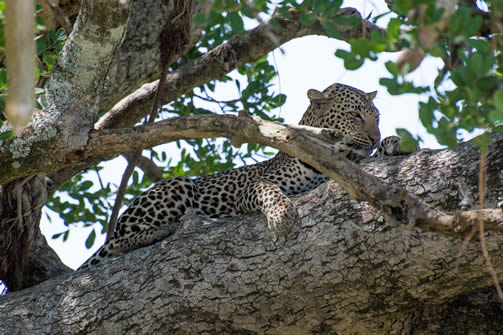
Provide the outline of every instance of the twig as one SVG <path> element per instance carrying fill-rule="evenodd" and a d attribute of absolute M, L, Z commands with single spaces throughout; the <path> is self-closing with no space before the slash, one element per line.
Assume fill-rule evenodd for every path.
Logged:
<path fill-rule="evenodd" d="M 212 102 L 222 104 L 227 104 L 239 102 L 242 100 L 240 98 L 229 100 L 217 100 L 209 96 L 206 97 L 198 95 L 199 94 L 193 93 L 192 94 L 193 96 L 202 100 L 209 101 L 207 102 Z"/>

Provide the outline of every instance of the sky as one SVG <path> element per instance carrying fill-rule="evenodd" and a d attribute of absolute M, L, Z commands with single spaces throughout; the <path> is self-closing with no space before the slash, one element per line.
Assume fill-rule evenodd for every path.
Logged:
<path fill-rule="evenodd" d="M 440 148 L 434 137 L 426 133 L 418 118 L 418 104 L 420 100 L 425 101 L 427 96 L 408 95 L 392 96 L 387 93 L 386 88 L 379 85 L 379 77 L 390 77 L 384 65 L 387 60 L 396 60 L 400 53 L 391 53 L 381 54 L 376 62 L 367 61 L 358 71 L 349 71 L 345 69 L 342 61 L 334 56 L 336 49 L 349 49 L 345 42 L 320 36 L 311 36 L 293 40 L 283 45 L 283 53 L 277 50 L 269 55 L 272 64 L 276 67 L 278 74 L 274 82 L 273 92 L 287 94 L 287 101 L 278 112 L 287 124 L 297 124 L 309 103 L 306 93 L 310 88 L 322 90 L 334 83 L 341 83 L 356 87 L 366 92 L 379 91 L 373 102 L 380 112 L 380 129 L 382 138 L 395 134 L 395 128 L 406 128 L 414 135 L 418 135 L 423 139 L 422 148 Z M 52 240 L 51 235 L 67 230 L 56 214 L 45 209 L 41 224 L 41 229 L 51 247 L 57 252 L 63 262 L 71 268 L 76 268 L 88 258 L 104 243 L 105 235 L 98 235 L 92 249 L 86 249 L 84 243 L 92 228 L 79 228 L 72 230 L 67 241 L 63 243 L 61 239 Z M 443 64 L 439 59 L 430 57 L 425 59 L 418 69 L 408 76 L 407 80 L 413 80 L 416 85 L 429 85 Z M 120 157 L 106 163 L 106 167 L 102 174 L 105 185 L 108 181 L 118 186 L 123 171 L 126 167 L 126 160 Z M 384 1 L 358 1 L 344 1 L 343 7 L 354 7 L 360 11 L 364 17 L 372 11 L 374 16 L 387 11 Z M 221 100 L 237 99 L 235 86 L 218 88 L 213 98 Z M 174 158 L 179 156 L 179 149 L 172 145 L 167 147 Z M 45 214 L 51 215 L 52 223 L 47 220 Z M 386 19 L 378 24 L 386 27 Z M 210 107 L 217 111 L 217 106 Z"/>

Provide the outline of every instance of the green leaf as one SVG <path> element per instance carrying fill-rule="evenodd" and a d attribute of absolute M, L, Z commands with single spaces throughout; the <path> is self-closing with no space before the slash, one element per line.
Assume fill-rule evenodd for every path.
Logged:
<path fill-rule="evenodd" d="M 486 157 L 489 152 L 489 145 L 491 141 L 491 137 L 488 132 L 485 132 L 480 135 L 474 138 L 473 137 L 473 142 L 477 144 L 478 144 L 479 147 L 482 155 Z"/>
<path fill-rule="evenodd" d="M 86 248 L 89 249 L 93 246 L 94 242 L 95 242 L 96 234 L 95 230 L 93 229 L 86 240 L 85 243 Z"/>
<path fill-rule="evenodd" d="M 471 11 L 468 7 L 461 6 L 457 8 L 457 9 L 451 16 L 448 27 L 448 31 L 451 36 L 455 36 L 460 34 L 463 30 L 463 28 L 469 20 Z"/>
<path fill-rule="evenodd" d="M 358 26 L 361 22 L 360 18 L 359 18 L 355 16 L 335 16 L 333 19 L 333 21 L 337 24 L 345 26 L 354 27 Z"/>
<path fill-rule="evenodd" d="M 5 140 L 12 138 L 13 134 L 13 131 L 11 130 L 6 130 L 8 131 L 1 132 L 0 135 L 0 141 Z"/>
<path fill-rule="evenodd" d="M 469 64 L 469 67 L 472 72 L 476 74 L 483 74 L 485 68 L 484 63 L 484 61 L 482 55 L 478 53 L 477 53 L 472 56 L 472 57 Z"/>
<path fill-rule="evenodd" d="M 494 105 L 498 114 L 503 114 L 503 91 L 499 90 L 500 91 L 496 91 L 494 95 Z M 495 119 L 500 119 L 498 118 L 496 113 L 496 115 L 493 115 L 497 118 Z"/>
<path fill-rule="evenodd" d="M 403 128 L 397 128 L 396 131 L 397 135 L 401 137 L 400 143 L 401 151 L 406 152 L 413 152 L 418 146 L 418 140 L 417 140 L 413 137 L 409 131 Z"/>
<path fill-rule="evenodd" d="M 488 40 L 478 39 L 470 39 L 466 41 L 471 47 L 475 49 L 479 52 L 483 53 L 487 53 L 490 51 L 490 47 L 488 42 L 486 41 Z"/>
<path fill-rule="evenodd" d="M 245 5 L 240 10 L 243 15 L 254 20 L 255 16 L 253 12 L 249 6 Z"/>
<path fill-rule="evenodd" d="M 202 25 L 208 23 L 208 17 L 202 12 L 200 12 L 196 14 L 193 19 L 193 23 L 197 25 Z"/>
<path fill-rule="evenodd" d="M 7 88 L 7 84 L 8 76 L 7 70 L 4 68 L 0 68 L 0 88 L 5 89 L 3 88 Z"/>
<path fill-rule="evenodd" d="M 430 97 L 427 103 L 421 102 L 420 101 L 419 108 L 419 117 L 421 122 L 426 129 L 430 130 L 432 127 L 433 122 L 435 119 L 434 115 L 434 111 L 438 108 L 438 102 L 434 100 L 434 99 Z"/>
<path fill-rule="evenodd" d="M 235 33 L 242 33 L 244 30 L 244 26 L 243 21 L 241 17 L 238 13 L 234 12 L 231 12 L 227 14 L 227 18 L 229 19 L 231 28 L 232 28 L 234 34 Z"/>
<path fill-rule="evenodd" d="M 88 180 L 86 181 L 85 181 L 81 184 L 79 185 L 78 190 L 82 192 L 82 191 L 86 191 L 87 190 L 93 186 L 93 182 Z"/>
<path fill-rule="evenodd" d="M 370 33 L 371 40 L 375 43 L 380 44 L 382 44 L 386 45 L 388 41 L 387 40 L 386 35 L 383 34 L 373 30 Z"/>
<path fill-rule="evenodd" d="M 476 34 L 480 29 L 482 25 L 483 21 L 481 16 L 474 16 L 476 17 L 471 17 L 463 26 L 463 34 L 466 36 L 470 36 Z"/>
<path fill-rule="evenodd" d="M 391 19 L 388 24 L 387 31 L 388 39 L 391 40 L 397 40 L 400 34 L 400 30 L 402 23 L 399 19 Z"/>
<path fill-rule="evenodd" d="M 398 76 L 399 72 L 398 67 L 395 62 L 391 61 L 387 61 L 385 64 L 386 69 L 394 76 Z"/>
<path fill-rule="evenodd" d="M 341 40 L 342 40 L 342 36 L 341 34 L 334 23 L 327 21 L 323 21 L 322 24 L 329 37 L 335 38 Z"/>
<path fill-rule="evenodd" d="M 299 20 L 302 24 L 306 26 L 310 26 L 316 22 L 317 21 L 317 17 L 314 15 L 310 13 L 302 13 L 299 18 Z"/>

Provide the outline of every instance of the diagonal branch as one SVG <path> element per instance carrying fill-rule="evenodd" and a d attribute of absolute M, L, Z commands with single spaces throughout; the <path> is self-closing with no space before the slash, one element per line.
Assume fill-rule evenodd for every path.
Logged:
<path fill-rule="evenodd" d="M 167 76 L 167 86 L 165 91 L 163 103 L 166 104 L 185 93 L 212 80 L 216 79 L 245 64 L 254 62 L 275 49 L 278 45 L 270 37 L 271 26 L 265 23 L 242 35 L 235 35 L 227 42 L 217 47 L 193 62 L 185 65 Z M 145 85 L 122 100 L 96 124 L 96 129 L 115 128 L 121 128 L 132 126 L 148 113 L 146 106 L 150 106 L 159 82 L 156 81 Z M 317 22 L 310 26 L 306 26 L 301 23 L 298 15 L 292 15 L 292 19 L 275 18 L 280 27 L 273 30 L 277 41 L 281 45 L 293 39 L 310 35 L 328 35 L 321 24 Z M 349 17 L 356 17 L 361 20 L 362 24 L 355 27 L 344 26 L 340 25 L 337 26 L 344 40 L 348 41 L 351 39 L 364 36 L 362 31 L 366 31 L 368 37 L 370 31 L 377 31 L 383 33 L 383 29 L 362 18 L 360 13 L 355 8 L 342 8 L 338 15 Z"/>
<path fill-rule="evenodd" d="M 391 223 L 414 225 L 428 231 L 461 237 L 478 227 L 477 217 L 481 216 L 486 224 L 486 230 L 503 232 L 503 217 L 501 209 L 490 209 L 475 211 L 467 211 L 451 215 L 430 207 L 413 194 L 397 186 L 387 184 L 380 179 L 365 172 L 331 147 L 329 143 L 343 140 L 335 130 L 323 129 L 304 126 L 288 126 L 241 114 L 240 116 L 222 115 L 198 116 L 182 117 L 161 121 L 151 125 L 138 126 L 131 129 L 111 129 L 92 132 L 86 149 L 68 156 L 66 160 L 79 162 L 99 156 L 142 149 L 178 139 L 217 137 L 228 137 L 234 146 L 239 146 L 246 141 L 271 146 L 290 155 L 295 156 L 314 167 L 339 184 L 355 200 L 366 201 L 376 208 L 382 211 Z"/>

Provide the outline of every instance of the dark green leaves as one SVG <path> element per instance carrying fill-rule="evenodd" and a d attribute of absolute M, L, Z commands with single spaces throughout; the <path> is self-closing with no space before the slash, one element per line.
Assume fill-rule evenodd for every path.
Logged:
<path fill-rule="evenodd" d="M 93 229 L 86 240 L 85 243 L 86 248 L 89 249 L 93 246 L 96 237 L 96 233 L 94 229 Z"/>
<path fill-rule="evenodd" d="M 397 66 L 394 62 L 388 61 L 385 65 L 388 71 L 392 74 L 392 78 L 380 78 L 379 83 L 387 88 L 389 93 L 393 95 L 397 95 L 401 94 L 410 93 L 420 94 L 428 91 L 429 89 L 428 87 L 416 86 L 411 81 L 407 81 L 404 74 L 400 73 Z"/>
<path fill-rule="evenodd" d="M 469 37 L 478 32 L 482 24 L 482 17 L 478 16 L 472 17 L 472 11 L 470 8 L 463 6 L 459 6 L 453 14 L 451 15 L 448 27 L 448 32 L 454 39 L 461 40 L 465 38 Z"/>
<path fill-rule="evenodd" d="M 241 17 L 238 13 L 234 12 L 230 12 L 229 14 L 228 12 L 227 18 L 229 19 L 230 25 L 234 33 L 242 33 L 244 30 L 244 26 L 243 21 Z"/>
<path fill-rule="evenodd" d="M 419 119 L 428 132 L 434 135 L 439 143 L 454 148 L 461 139 L 460 131 L 483 133 L 474 141 L 482 146 L 487 146 L 487 129 L 497 129 L 503 121 L 503 94 L 497 87 L 503 87 L 503 57 L 500 50 L 493 50 L 494 45 L 480 31 L 483 21 L 482 17 L 468 7 L 458 6 L 450 17 L 446 31 L 438 31 L 439 37 L 429 50 L 423 51 L 446 61 L 446 68 L 440 71 L 436 79 L 431 81 L 430 86 L 417 86 L 407 76 L 408 69 L 406 64 L 401 70 L 394 62 L 387 62 L 385 66 L 391 76 L 379 80 L 380 84 L 386 87 L 389 93 L 394 95 L 407 93 L 418 94 L 430 93 L 430 97 L 419 105 Z M 370 39 L 358 39 L 350 41 L 350 50 L 337 50 L 336 56 L 344 60 L 344 66 L 350 70 L 358 69 L 366 59 L 375 60 L 383 50 L 398 49 L 411 45 L 423 45 L 418 39 L 418 34 L 426 27 L 430 27 L 444 18 L 444 10 L 435 6 L 436 2 L 432 0 L 416 0 L 412 1 L 396 0 L 392 3 L 394 10 L 402 15 L 389 21 L 386 34 L 371 33 Z M 422 17 L 410 15 L 410 11 L 421 5 L 425 13 Z M 401 130 L 396 130 L 412 145 L 411 135 Z M 493 15 L 489 9 L 488 16 Z"/>

